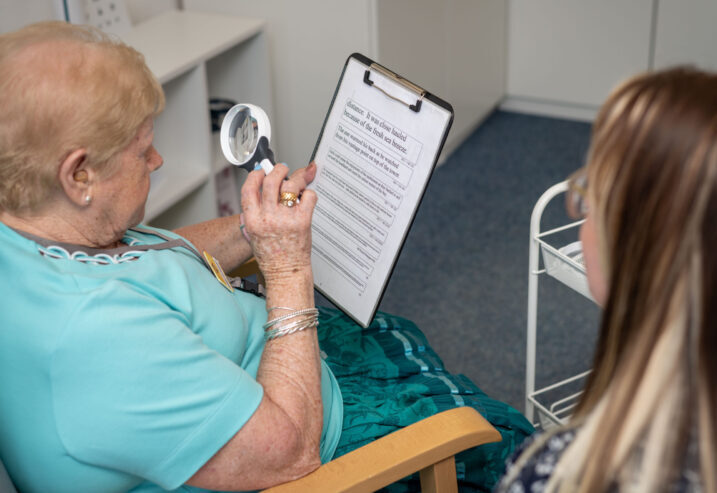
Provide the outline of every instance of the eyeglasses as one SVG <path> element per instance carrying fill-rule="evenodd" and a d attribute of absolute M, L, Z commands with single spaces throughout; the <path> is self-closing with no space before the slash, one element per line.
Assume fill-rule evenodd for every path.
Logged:
<path fill-rule="evenodd" d="M 582 167 L 568 177 L 568 189 L 566 193 L 566 209 L 569 216 L 574 219 L 584 219 L 588 212 L 587 193 L 588 180 L 587 177 L 587 171 L 585 167 Z"/>

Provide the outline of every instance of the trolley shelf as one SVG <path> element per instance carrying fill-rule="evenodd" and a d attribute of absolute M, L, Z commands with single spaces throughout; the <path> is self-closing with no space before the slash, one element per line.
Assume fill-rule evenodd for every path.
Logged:
<path fill-rule="evenodd" d="M 591 300 L 593 299 L 589 291 L 584 263 L 583 261 L 582 246 L 579 241 L 570 243 L 560 248 L 556 248 L 547 242 L 546 239 L 549 235 L 571 227 L 575 227 L 582 223 L 580 221 L 555 230 L 548 231 L 537 236 L 536 240 L 540 246 L 546 273 Z"/>
<path fill-rule="evenodd" d="M 591 370 L 589 370 L 537 390 L 528 396 L 528 399 L 538 412 L 539 424 L 545 430 L 551 426 L 564 424 L 569 417 L 576 406 L 581 395 L 586 377 L 590 374 Z"/>
<path fill-rule="evenodd" d="M 537 318 L 538 306 L 538 279 L 545 273 L 594 302 L 589 290 L 583 258 L 582 245 L 578 240 L 565 244 L 566 233 L 576 229 L 584 221 L 578 221 L 545 231 L 540 230 L 542 215 L 549 202 L 568 190 L 567 182 L 561 182 L 547 189 L 536 203 L 531 216 L 527 324 L 526 369 L 526 417 L 540 427 L 545 428 L 564 423 L 572 413 L 578 401 L 590 370 L 573 376 L 539 389 L 535 389 L 536 373 Z M 543 269 L 539 266 L 542 258 Z"/>

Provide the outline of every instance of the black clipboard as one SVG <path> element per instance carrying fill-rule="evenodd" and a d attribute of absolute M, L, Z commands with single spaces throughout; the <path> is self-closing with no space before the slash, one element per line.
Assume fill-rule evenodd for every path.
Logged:
<path fill-rule="evenodd" d="M 315 190 L 319 197 L 312 224 L 312 261 L 315 277 L 315 288 L 351 318 L 364 327 L 368 326 L 375 315 L 443 147 L 453 121 L 453 109 L 450 104 L 419 86 L 361 54 L 353 53 L 346 60 L 311 157 L 318 167 L 317 177 L 310 187 Z"/>

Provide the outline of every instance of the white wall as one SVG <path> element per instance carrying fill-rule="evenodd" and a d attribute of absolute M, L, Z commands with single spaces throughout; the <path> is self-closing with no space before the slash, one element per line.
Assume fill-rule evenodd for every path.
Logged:
<path fill-rule="evenodd" d="M 34 22 L 56 19 L 56 14 L 52 0 L 24 0 L 20 1 L 14 0 L 0 0 L 0 33 L 12 31 Z"/>
<path fill-rule="evenodd" d="M 444 157 L 450 154 L 475 128 L 503 97 L 505 88 L 507 12 L 504 0 L 383 0 L 377 2 L 377 29 L 376 60 L 451 103 L 455 112 L 454 121 L 443 152 Z"/>
<path fill-rule="evenodd" d="M 230 13 L 243 16 L 269 19 L 267 29 L 273 79 L 274 111 L 272 146 L 278 160 L 286 162 L 292 169 L 307 165 L 344 63 L 349 54 L 358 51 L 373 56 L 373 34 L 370 28 L 373 12 L 368 2 L 349 0 L 304 0 L 298 1 L 276 0 L 185 0 L 185 9 Z"/>
<path fill-rule="evenodd" d="M 216 11 L 267 19 L 274 80 L 275 124 L 277 128 L 277 157 L 293 167 L 303 166 L 309 159 L 344 62 L 351 52 L 361 52 L 454 105 L 455 120 L 443 153 L 444 157 L 463 140 L 501 99 L 504 91 L 506 13 L 504 0 L 301 0 L 185 0 L 186 9 Z"/>
<path fill-rule="evenodd" d="M 717 2 L 713 0 L 685 0 L 677 1 L 663 0 L 658 3 L 656 15 L 656 27 L 654 61 L 655 68 L 687 63 L 711 70 L 717 70 Z"/>
<path fill-rule="evenodd" d="M 557 104 L 577 110 L 596 108 L 606 97 L 616 82 L 638 71 L 648 69 L 652 0 L 632 0 L 628 2 L 621 0 L 509 0 L 509 17 L 507 93 L 510 98 L 530 103 Z"/>
<path fill-rule="evenodd" d="M 713 70 L 717 69 L 715 22 L 717 18 L 717 3 L 713 0 L 600 0 L 509 0 L 509 17 L 507 98 L 502 107 L 506 109 L 591 120 L 611 89 L 622 80 L 638 72 L 686 63 Z"/>

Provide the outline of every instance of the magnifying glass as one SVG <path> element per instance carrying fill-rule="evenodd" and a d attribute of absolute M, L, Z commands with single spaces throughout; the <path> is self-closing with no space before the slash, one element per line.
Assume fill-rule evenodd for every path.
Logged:
<path fill-rule="evenodd" d="M 250 171 L 260 168 L 267 174 L 273 169 L 275 162 L 273 153 L 269 147 L 271 135 L 271 127 L 269 119 L 264 110 L 253 104 L 237 104 L 228 111 L 223 119 L 220 131 L 220 141 L 222 150 L 225 157 L 230 163 Z"/>

